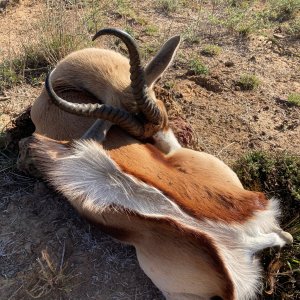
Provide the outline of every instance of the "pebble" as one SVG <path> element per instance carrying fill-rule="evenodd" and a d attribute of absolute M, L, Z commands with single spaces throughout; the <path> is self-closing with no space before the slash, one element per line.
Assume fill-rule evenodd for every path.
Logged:
<path fill-rule="evenodd" d="M 223 64 L 227 67 L 233 67 L 235 64 L 231 61 L 227 61 Z"/>
<path fill-rule="evenodd" d="M 32 252 L 32 244 L 29 242 L 27 242 L 24 246 L 25 251 L 29 254 L 33 253 Z"/>

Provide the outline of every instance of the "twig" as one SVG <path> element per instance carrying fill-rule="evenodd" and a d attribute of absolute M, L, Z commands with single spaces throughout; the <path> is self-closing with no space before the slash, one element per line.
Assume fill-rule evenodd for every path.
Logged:
<path fill-rule="evenodd" d="M 12 159 L 10 158 L 6 155 L 6 154 L 1 151 L 0 150 L 0 155 L 4 156 L 6 159 Z"/>
<path fill-rule="evenodd" d="M 13 168 L 13 164 L 12 166 L 9 166 L 0 170 L 0 174 L 1 173 L 8 170 Z"/>
<path fill-rule="evenodd" d="M 13 293 L 8 299 L 9 300 L 13 299 L 13 298 L 23 286 L 23 284 L 14 292 Z"/>
<path fill-rule="evenodd" d="M 1 98 L 0 96 L 0 101 L 6 101 L 12 98 L 8 96 L 2 96 Z"/>
<path fill-rule="evenodd" d="M 282 275 L 291 275 L 295 272 L 300 272 L 300 268 L 296 268 L 298 269 L 292 269 L 294 270 L 284 272 L 272 273 L 270 274 L 274 276 L 275 274 L 275 276 Z"/>
<path fill-rule="evenodd" d="M 24 69 L 24 72 L 36 71 L 41 70 L 48 70 L 48 67 L 42 67 L 38 68 L 30 68 Z"/>
<path fill-rule="evenodd" d="M 284 228 L 287 228 L 292 224 L 298 219 L 300 215 L 298 214 L 297 216 L 284 226 Z"/>
<path fill-rule="evenodd" d="M 17 233 L 15 232 L 7 232 L 9 233 L 4 233 L 0 234 L 0 236 L 4 236 L 13 234 L 14 235 Z"/>
<path fill-rule="evenodd" d="M 65 240 L 63 243 L 63 248 L 61 258 L 60 267 L 60 271 L 62 271 L 63 263 L 64 263 L 65 249 Z"/>
<path fill-rule="evenodd" d="M 224 150 L 228 148 L 234 144 L 236 143 L 234 142 L 233 142 L 229 144 L 223 148 L 218 152 L 216 156 L 219 156 Z"/>

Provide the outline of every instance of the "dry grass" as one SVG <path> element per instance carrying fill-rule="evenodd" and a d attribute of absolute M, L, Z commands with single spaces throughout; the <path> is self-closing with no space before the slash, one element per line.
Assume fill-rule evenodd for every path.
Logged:
<path fill-rule="evenodd" d="M 67 294 L 71 287 L 69 282 L 77 275 L 74 275 L 70 272 L 67 271 L 68 265 L 64 262 L 65 250 L 65 244 L 63 244 L 61 256 L 59 262 L 56 262 L 54 258 L 50 256 L 47 249 L 41 251 L 41 257 L 37 258 L 37 263 L 36 278 L 32 280 L 32 281 L 26 289 L 26 291 L 32 298 L 37 299 L 44 297 L 49 294 L 55 290 L 59 290 Z"/>
<path fill-rule="evenodd" d="M 52 1 L 44 9 L 38 22 L 30 25 L 29 35 L 22 39 L 22 50 L 20 54 L 14 57 L 4 59 L 0 66 L 0 92 L 4 89 L 23 82 L 25 80 L 32 84 L 38 83 L 40 80 L 44 80 L 43 74 L 47 73 L 50 68 L 54 67 L 57 62 L 71 52 L 91 45 L 90 30 L 100 25 L 96 22 L 92 21 L 92 14 L 89 10 L 84 11 L 76 6 L 69 10 L 64 1 Z"/>

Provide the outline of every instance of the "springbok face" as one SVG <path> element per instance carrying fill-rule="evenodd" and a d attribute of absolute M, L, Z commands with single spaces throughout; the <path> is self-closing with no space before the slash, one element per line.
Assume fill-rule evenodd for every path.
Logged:
<path fill-rule="evenodd" d="M 56 189 L 64 194 L 71 204 L 84 216 L 115 238 L 135 247 L 140 265 L 144 271 L 164 294 L 167 299 L 227 299 L 253 299 L 259 290 L 260 268 L 254 253 L 264 248 L 284 245 L 293 241 L 291 235 L 280 228 L 276 218 L 279 214 L 278 205 L 275 199 L 267 200 L 264 194 L 245 190 L 234 172 L 218 158 L 208 154 L 181 148 L 173 135 L 166 129 L 167 117 L 164 107 L 148 96 L 134 94 L 139 116 L 119 108 L 100 105 L 75 105 L 59 97 L 53 90 L 51 74 L 47 79 L 46 88 L 54 104 L 58 106 L 64 111 L 99 119 L 87 131 L 80 140 L 69 142 L 60 142 L 38 134 L 34 135 L 29 146 L 31 154 L 36 166 Z M 155 145 L 140 141 L 140 138 L 149 137 L 149 132 L 145 128 L 149 126 Z M 147 116 L 143 107 L 149 100 L 151 104 L 152 117 Z M 148 69 L 156 68 L 149 63 Z M 115 122 L 119 127 L 110 127 Z M 141 72 L 144 81 L 145 73 Z"/>

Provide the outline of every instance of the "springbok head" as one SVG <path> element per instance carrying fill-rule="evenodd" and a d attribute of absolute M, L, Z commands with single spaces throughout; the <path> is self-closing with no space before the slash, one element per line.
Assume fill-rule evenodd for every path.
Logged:
<path fill-rule="evenodd" d="M 151 137 L 162 129 L 165 133 L 168 129 L 166 112 L 163 103 L 156 99 L 153 87 L 155 83 L 162 75 L 172 62 L 180 43 L 180 36 L 174 36 L 165 43 L 155 57 L 143 68 L 138 48 L 132 37 L 124 31 L 108 28 L 100 31 L 93 37 L 93 41 L 103 35 L 112 35 L 121 39 L 125 44 L 128 50 L 129 60 L 121 54 L 111 50 L 95 48 L 85 49 L 72 53 L 60 62 L 51 74 L 50 81 L 54 88 L 46 84 L 47 92 L 45 88 L 32 106 L 31 117 L 36 127 L 35 132 L 59 140 L 70 140 L 81 137 L 97 118 L 104 119 L 120 126 L 134 136 L 141 138 Z M 49 98 L 49 91 L 55 96 Z M 69 101 L 63 101 L 59 95 Z M 53 94 L 54 89 L 57 95 Z"/>
<path fill-rule="evenodd" d="M 160 140 L 159 144 L 170 145 L 162 149 L 139 139 L 146 136 L 143 124 L 153 123 L 151 119 L 142 109 L 143 103 L 136 99 L 139 107 L 139 115 L 99 105 L 75 105 L 58 96 L 53 89 L 50 75 L 47 79 L 46 88 L 53 102 L 66 112 L 107 120 L 99 120 L 84 134 L 82 139 L 69 142 L 58 141 L 36 134 L 30 144 L 30 148 L 35 164 L 54 188 L 64 194 L 70 203 L 84 216 L 116 239 L 134 246 L 141 267 L 168 299 L 219 299 L 234 300 L 253 299 L 260 290 L 260 265 L 254 253 L 268 247 L 282 246 L 293 241 L 291 235 L 280 228 L 277 219 L 279 213 L 278 204 L 275 199 L 268 200 L 263 193 L 248 191 L 244 189 L 237 176 L 230 168 L 217 158 L 206 153 L 182 148 L 167 134 L 157 135 L 163 128 L 168 116 L 155 118 L 162 115 L 163 108 L 155 106 L 152 99 L 155 130 L 151 133 L 154 141 Z M 97 132 L 106 129 L 100 140 Z M 108 110 L 108 114 L 103 116 L 100 112 Z M 111 122 L 120 126 L 110 128 Z M 108 120 L 109 126 L 103 126 Z"/>

